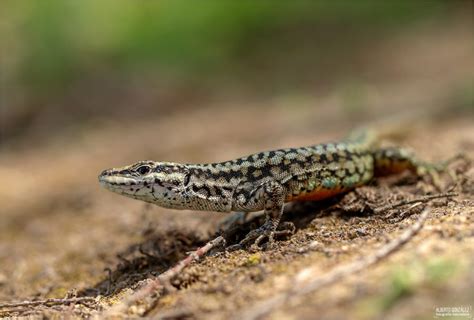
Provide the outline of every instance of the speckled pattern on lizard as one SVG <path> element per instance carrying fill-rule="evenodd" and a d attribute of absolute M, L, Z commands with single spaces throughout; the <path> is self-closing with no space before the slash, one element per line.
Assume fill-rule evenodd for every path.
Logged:
<path fill-rule="evenodd" d="M 409 170 L 419 175 L 434 172 L 440 168 L 417 160 L 411 152 L 400 148 L 378 148 L 379 139 L 373 130 L 359 130 L 350 135 L 347 139 L 334 143 L 318 144 L 313 146 L 266 151 L 229 161 L 205 164 L 184 164 L 168 162 L 142 161 L 123 167 L 104 170 L 98 177 L 102 186 L 119 194 L 168 208 L 228 212 L 238 211 L 249 212 L 264 210 L 266 221 L 261 227 L 249 232 L 238 246 L 245 247 L 252 243 L 256 247 L 265 239 L 272 243 L 281 219 L 285 202 L 321 200 L 350 190 L 367 183 L 375 177 Z"/>

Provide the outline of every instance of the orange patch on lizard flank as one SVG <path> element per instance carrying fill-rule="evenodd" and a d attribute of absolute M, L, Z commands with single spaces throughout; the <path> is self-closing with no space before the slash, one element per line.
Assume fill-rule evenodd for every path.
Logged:
<path fill-rule="evenodd" d="M 347 191 L 351 189 L 349 188 L 345 188 L 339 187 L 341 188 L 329 189 L 318 189 L 313 191 L 309 193 L 304 193 L 299 195 L 287 197 L 286 201 L 314 201 L 326 199 L 336 195 Z"/>

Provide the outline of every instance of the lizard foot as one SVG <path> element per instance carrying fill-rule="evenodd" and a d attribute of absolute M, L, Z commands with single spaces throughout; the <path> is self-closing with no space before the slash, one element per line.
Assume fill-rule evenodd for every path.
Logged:
<path fill-rule="evenodd" d="M 229 247 L 228 250 L 232 251 L 237 249 L 241 249 L 246 247 L 251 243 L 250 250 L 253 251 L 258 251 L 260 248 L 260 244 L 266 239 L 268 239 L 267 247 L 272 247 L 275 241 L 275 237 L 286 236 L 290 235 L 294 233 L 296 228 L 292 222 L 284 222 L 280 224 L 278 231 L 272 224 L 266 223 L 262 226 L 249 232 L 244 239 L 237 244 Z"/>
<path fill-rule="evenodd" d="M 439 192 L 445 189 L 441 181 L 440 176 L 440 172 L 446 171 L 450 177 L 452 181 L 456 182 L 457 178 L 455 172 L 451 169 L 449 169 L 449 165 L 455 161 L 460 160 L 469 161 L 469 160 L 464 153 L 460 153 L 442 162 L 434 164 L 425 163 L 419 164 L 416 170 L 418 175 L 420 176 L 429 178 L 429 183 L 430 181 Z"/>

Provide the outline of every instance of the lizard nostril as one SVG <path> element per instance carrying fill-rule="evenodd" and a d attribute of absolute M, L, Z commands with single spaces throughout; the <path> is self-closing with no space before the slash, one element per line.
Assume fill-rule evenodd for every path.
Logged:
<path fill-rule="evenodd" d="M 104 170 L 100 173 L 99 178 L 102 177 L 110 175 L 110 171 L 111 170 L 108 169 Z"/>

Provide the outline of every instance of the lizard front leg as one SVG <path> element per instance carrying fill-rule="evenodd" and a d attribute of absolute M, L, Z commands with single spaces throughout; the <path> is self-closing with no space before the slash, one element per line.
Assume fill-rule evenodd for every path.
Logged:
<path fill-rule="evenodd" d="M 253 248 L 257 247 L 266 238 L 268 238 L 269 245 L 273 243 L 275 234 L 278 233 L 276 230 L 280 222 L 283 211 L 285 196 L 285 190 L 282 185 L 275 181 L 269 181 L 264 184 L 259 192 L 256 193 L 255 197 L 263 197 L 264 211 L 266 219 L 265 223 L 260 227 L 248 233 L 244 239 L 239 244 L 240 247 L 244 247 L 253 242 Z M 256 199 L 258 203 L 258 199 Z"/>

